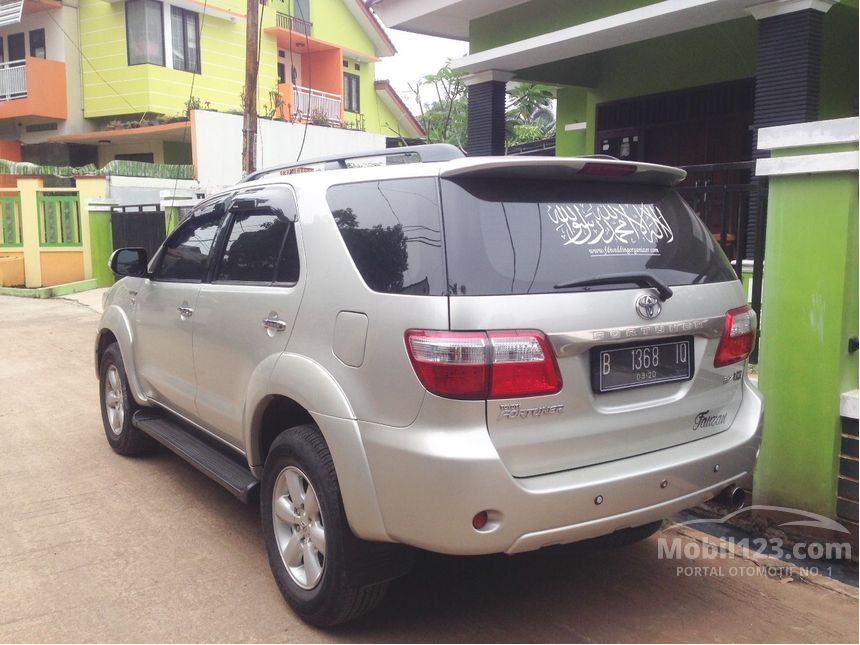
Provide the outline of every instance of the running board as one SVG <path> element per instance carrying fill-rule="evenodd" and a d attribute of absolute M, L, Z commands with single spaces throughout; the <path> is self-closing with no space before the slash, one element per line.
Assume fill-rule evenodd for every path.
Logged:
<path fill-rule="evenodd" d="M 244 503 L 249 503 L 252 493 L 259 483 L 246 465 L 239 461 L 238 455 L 235 459 L 199 436 L 199 433 L 159 412 L 150 410 L 138 410 L 133 417 L 133 425 L 173 452 L 226 489 Z"/>

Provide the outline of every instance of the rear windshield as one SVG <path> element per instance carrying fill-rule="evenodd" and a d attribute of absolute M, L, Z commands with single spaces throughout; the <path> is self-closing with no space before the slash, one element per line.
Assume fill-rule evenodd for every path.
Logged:
<path fill-rule="evenodd" d="M 559 292 L 556 285 L 606 274 L 648 272 L 672 286 L 735 280 L 736 275 L 706 227 L 672 187 L 547 180 L 477 178 L 441 181 L 441 185 L 449 287 L 451 295 L 492 295 Z M 627 284 L 599 289 L 627 288 Z"/>

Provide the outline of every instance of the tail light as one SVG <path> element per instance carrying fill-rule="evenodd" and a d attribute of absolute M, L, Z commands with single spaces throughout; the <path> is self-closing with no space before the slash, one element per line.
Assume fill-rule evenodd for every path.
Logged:
<path fill-rule="evenodd" d="M 605 163 L 589 161 L 585 163 L 581 169 L 577 171 L 577 174 L 596 176 L 624 176 L 636 173 L 637 167 L 635 164 L 612 163 Z"/>
<path fill-rule="evenodd" d="M 714 360 L 714 367 L 723 367 L 746 359 L 752 351 L 755 343 L 756 333 L 756 314 L 749 305 L 729 310 L 726 315 L 724 331 L 717 348 Z"/>
<path fill-rule="evenodd" d="M 540 331 L 523 330 L 479 332 L 457 332 L 426 330 L 408 330 L 405 335 L 407 350 L 417 376 L 427 390 L 437 395 L 449 398 L 477 400 L 534 396 L 557 393 L 561 388 L 561 379 L 556 361 L 546 336 Z"/>

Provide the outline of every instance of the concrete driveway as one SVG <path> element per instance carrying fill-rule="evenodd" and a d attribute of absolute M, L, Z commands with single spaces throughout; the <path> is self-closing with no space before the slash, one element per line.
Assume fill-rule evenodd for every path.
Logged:
<path fill-rule="evenodd" d="M 625 549 L 602 551 L 579 549 L 550 550 L 522 556 L 463 559 L 421 555 L 412 574 L 394 584 L 385 606 L 359 623 L 326 633 L 302 625 L 285 605 L 268 571 L 256 508 L 243 506 L 225 491 L 166 451 L 141 459 L 124 459 L 111 452 L 103 435 L 91 351 L 98 317 L 92 308 L 76 301 L 0 298 L 0 590 L 0 641 L 306 641 L 671 642 L 858 642 L 856 589 L 837 585 L 827 588 L 799 580 L 788 583 L 763 576 L 676 576 L 677 562 L 658 559 L 655 539 Z"/>

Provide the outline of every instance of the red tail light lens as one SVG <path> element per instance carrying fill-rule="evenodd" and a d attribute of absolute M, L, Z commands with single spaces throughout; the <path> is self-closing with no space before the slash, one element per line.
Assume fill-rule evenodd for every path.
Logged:
<path fill-rule="evenodd" d="M 545 335 L 538 331 L 453 332 L 429 330 L 408 330 L 405 335 L 407 350 L 417 376 L 427 390 L 442 397 L 462 399 L 512 398 L 556 393 L 561 389 L 561 379 L 553 352 Z"/>
<path fill-rule="evenodd" d="M 542 332 L 524 331 L 505 332 L 501 331 L 491 331 L 489 335 L 492 351 L 492 362 L 489 398 L 511 398 L 555 393 L 560 390 L 561 379 L 556 361 L 546 336 Z"/>
<path fill-rule="evenodd" d="M 597 176 L 624 176 L 632 174 L 636 172 L 637 165 L 618 163 L 586 162 L 582 168 L 576 173 L 579 174 Z"/>
<path fill-rule="evenodd" d="M 721 367 L 745 360 L 753 350 L 756 336 L 756 314 L 749 305 L 729 310 L 726 315 L 724 331 L 717 348 L 714 360 L 714 367 Z"/>

